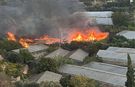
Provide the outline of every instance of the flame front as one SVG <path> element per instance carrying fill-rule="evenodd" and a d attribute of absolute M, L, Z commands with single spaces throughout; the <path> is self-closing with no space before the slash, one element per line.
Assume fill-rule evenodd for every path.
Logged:
<path fill-rule="evenodd" d="M 70 32 L 68 36 L 67 37 L 67 42 L 71 43 L 69 42 L 73 41 L 83 41 L 88 42 L 99 41 L 107 38 L 109 34 L 108 32 L 102 32 L 98 29 L 87 29 L 84 31 L 78 31 L 71 33 Z M 60 42 L 62 41 L 58 38 L 49 37 L 48 35 L 44 35 L 38 38 L 31 39 L 27 38 L 20 38 L 17 40 L 14 34 L 10 32 L 8 32 L 7 35 L 7 39 L 11 41 L 18 41 L 23 47 L 28 48 L 30 44 L 42 41 L 42 43 L 49 44 L 58 43 L 56 42 Z"/>
<path fill-rule="evenodd" d="M 28 48 L 29 46 L 29 45 L 25 39 L 23 38 L 21 38 L 20 37 L 19 42 L 23 47 Z"/>
<path fill-rule="evenodd" d="M 71 40 L 69 41 L 85 41 L 89 42 L 90 40 L 90 42 L 95 41 L 99 41 L 107 38 L 109 34 L 110 33 L 104 32 L 103 32 L 95 30 L 90 30 L 86 32 L 78 32 L 72 33 L 72 35 L 70 37 Z"/>
<path fill-rule="evenodd" d="M 10 41 L 16 41 L 16 38 L 14 34 L 10 32 L 8 32 L 7 35 L 7 39 Z"/>

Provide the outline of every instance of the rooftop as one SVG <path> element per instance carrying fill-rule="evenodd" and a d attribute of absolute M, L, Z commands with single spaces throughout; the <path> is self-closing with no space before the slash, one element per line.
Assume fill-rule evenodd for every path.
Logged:
<path fill-rule="evenodd" d="M 83 62 L 84 59 L 86 59 L 84 58 L 88 56 L 88 53 L 80 49 L 79 49 L 77 50 L 73 53 L 73 54 L 69 56 L 69 58 L 79 61 Z"/>
<path fill-rule="evenodd" d="M 72 15 L 80 15 L 80 14 L 88 17 L 92 17 L 103 18 L 111 18 L 111 17 L 113 13 L 112 11 L 94 11 L 88 12 L 90 11 L 86 11 L 84 12 L 76 12 Z"/>
<path fill-rule="evenodd" d="M 46 58 L 50 57 L 48 58 L 53 58 L 57 56 L 62 56 L 63 57 L 69 54 L 70 52 L 70 51 L 62 49 L 63 48 L 60 48 L 51 53 L 44 57 L 48 57 Z"/>
<path fill-rule="evenodd" d="M 78 15 L 84 18 L 90 20 L 87 22 L 90 22 L 90 24 L 93 23 L 91 24 L 95 23 L 93 24 L 106 25 L 113 25 L 113 22 L 111 16 L 112 18 L 112 13 L 114 12 L 110 11 L 99 11 L 89 12 L 85 11 L 87 12 L 76 12 L 72 15 L 74 16 Z"/>
<path fill-rule="evenodd" d="M 133 48 L 128 48 L 116 47 L 110 47 L 106 50 L 111 51 L 112 51 L 120 53 L 126 53 L 135 54 L 135 49 Z"/>
<path fill-rule="evenodd" d="M 37 81 L 37 83 L 40 83 L 44 81 L 44 82 L 47 81 L 59 82 L 62 77 L 62 75 L 54 73 L 55 72 L 46 71 Z"/>
<path fill-rule="evenodd" d="M 135 39 L 135 31 L 130 31 L 127 30 L 117 33 L 117 35 L 123 36 L 128 39 Z"/>
<path fill-rule="evenodd" d="M 97 54 L 97 56 L 102 58 L 104 62 L 107 62 L 120 65 L 127 65 L 127 56 L 128 54 L 124 52 L 118 52 L 106 50 L 99 50 Z M 131 53 L 132 54 L 129 53 L 130 56 L 132 61 L 133 66 L 135 67 L 135 54 Z"/>
<path fill-rule="evenodd" d="M 64 65 L 66 66 L 62 66 L 59 70 L 59 72 L 73 75 L 82 75 L 92 79 L 100 81 L 111 84 L 116 86 L 120 86 L 125 87 L 126 76 L 124 75 L 122 75 L 114 73 L 104 71 L 96 69 L 86 67 L 73 65 Z"/>
<path fill-rule="evenodd" d="M 96 69 L 100 70 L 104 70 L 105 71 L 119 74 L 126 75 L 127 69 L 127 67 L 124 67 L 110 64 L 97 62 L 93 62 L 89 63 L 83 66 Z"/>
<path fill-rule="evenodd" d="M 35 45 L 31 45 L 27 48 L 21 48 L 24 49 L 28 49 L 29 53 L 30 51 L 31 53 L 40 51 L 44 50 L 48 48 L 48 46 L 41 44 L 37 44 Z M 19 50 L 21 49 L 17 49 L 12 51 L 19 53 Z"/>

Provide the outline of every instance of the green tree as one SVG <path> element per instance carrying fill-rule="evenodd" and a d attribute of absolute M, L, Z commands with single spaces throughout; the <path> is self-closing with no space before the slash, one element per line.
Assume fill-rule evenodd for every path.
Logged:
<path fill-rule="evenodd" d="M 29 62 L 34 60 L 34 58 L 31 53 L 27 50 L 23 50 L 25 49 L 21 50 L 20 49 L 19 54 L 20 54 L 22 59 L 24 60 L 22 61 L 26 64 L 29 63 Z"/>
<path fill-rule="evenodd" d="M 129 20 L 130 19 L 129 15 L 128 15 L 124 12 L 114 12 L 112 16 L 113 21 L 114 25 L 119 26 L 128 26 Z"/>
<path fill-rule="evenodd" d="M 127 76 L 127 80 L 125 86 L 128 87 L 135 87 L 134 72 L 134 69 L 133 68 L 131 59 L 129 55 L 128 56 L 128 67 Z"/>
<path fill-rule="evenodd" d="M 0 49 L 3 49 L 7 51 L 11 51 L 12 50 L 21 48 L 21 46 L 18 42 L 10 41 L 6 40 L 8 39 L 4 39 L 0 41 Z"/>
<path fill-rule="evenodd" d="M 56 72 L 57 70 L 57 66 L 58 68 L 57 63 L 54 59 L 50 58 L 42 58 L 39 60 L 39 63 L 37 65 L 38 70 L 37 68 L 38 73 L 46 71 L 52 71 Z"/>
<path fill-rule="evenodd" d="M 8 52 L 5 54 L 5 58 L 9 61 L 13 63 L 23 63 L 24 61 L 21 55 L 15 52 L 10 51 L 12 52 Z"/>

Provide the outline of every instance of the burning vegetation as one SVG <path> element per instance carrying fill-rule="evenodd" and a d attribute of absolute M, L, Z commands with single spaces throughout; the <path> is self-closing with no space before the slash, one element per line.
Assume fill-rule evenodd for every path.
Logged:
<path fill-rule="evenodd" d="M 109 34 L 108 32 L 101 32 L 100 30 L 96 29 L 89 29 L 84 32 L 85 31 L 79 31 L 79 30 L 68 35 L 67 43 L 68 41 L 69 43 L 73 41 L 82 42 L 80 41 L 88 42 L 99 41 L 107 38 Z M 46 44 L 60 43 L 61 41 L 61 39 L 59 38 L 54 38 L 47 35 L 44 35 L 38 38 L 30 39 L 31 38 L 26 38 L 22 37 L 17 40 L 14 34 L 10 32 L 8 32 L 7 35 L 7 39 L 11 41 L 16 41 L 14 42 L 18 41 L 24 48 L 28 48 L 30 44 L 40 42 L 42 42 Z"/>

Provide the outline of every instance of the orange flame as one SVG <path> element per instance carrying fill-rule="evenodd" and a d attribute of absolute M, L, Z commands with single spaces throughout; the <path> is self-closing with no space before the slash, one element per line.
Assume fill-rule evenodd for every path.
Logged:
<path fill-rule="evenodd" d="M 20 37 L 19 42 L 23 47 L 28 48 L 29 46 L 29 45 L 26 40 L 27 39 L 21 38 Z"/>
<path fill-rule="evenodd" d="M 76 32 L 71 34 L 70 38 L 71 40 L 69 41 L 88 41 L 86 42 L 93 41 L 99 41 L 107 38 L 109 34 L 110 33 L 104 32 L 103 32 L 95 30 L 90 30 L 88 31 L 86 32 L 88 33 L 84 32 L 86 33 L 82 32 Z"/>
<path fill-rule="evenodd" d="M 84 32 L 85 31 L 81 32 L 83 31 L 77 31 L 75 32 L 71 31 L 74 33 L 70 33 L 67 37 L 68 38 L 67 40 L 68 42 L 75 41 L 84 41 L 88 42 L 99 41 L 107 38 L 109 34 L 108 32 L 102 32 L 97 29 L 88 29 Z M 37 40 L 40 44 L 40 41 L 42 41 L 41 43 L 49 44 L 58 43 L 56 42 L 60 42 L 62 41 L 58 38 L 49 37 L 48 35 L 44 35 L 38 38 L 33 39 L 25 38 L 19 38 L 18 42 L 23 46 L 23 47 L 28 48 L 31 43 L 35 43 Z M 15 35 L 13 33 L 9 32 L 8 31 L 7 36 L 8 40 L 13 41 L 17 41 Z"/>
<path fill-rule="evenodd" d="M 75 32 L 72 36 L 71 42 L 72 41 L 84 41 L 82 40 L 86 39 L 86 37 L 83 33 L 79 32 Z"/>
<path fill-rule="evenodd" d="M 16 41 L 16 38 L 14 34 L 10 32 L 7 32 L 7 39 L 10 41 Z"/>
<path fill-rule="evenodd" d="M 39 38 L 34 39 L 36 40 L 43 41 L 47 44 L 52 44 L 58 42 L 60 42 L 60 39 L 56 38 L 49 37 L 48 35 L 44 35 Z"/>

